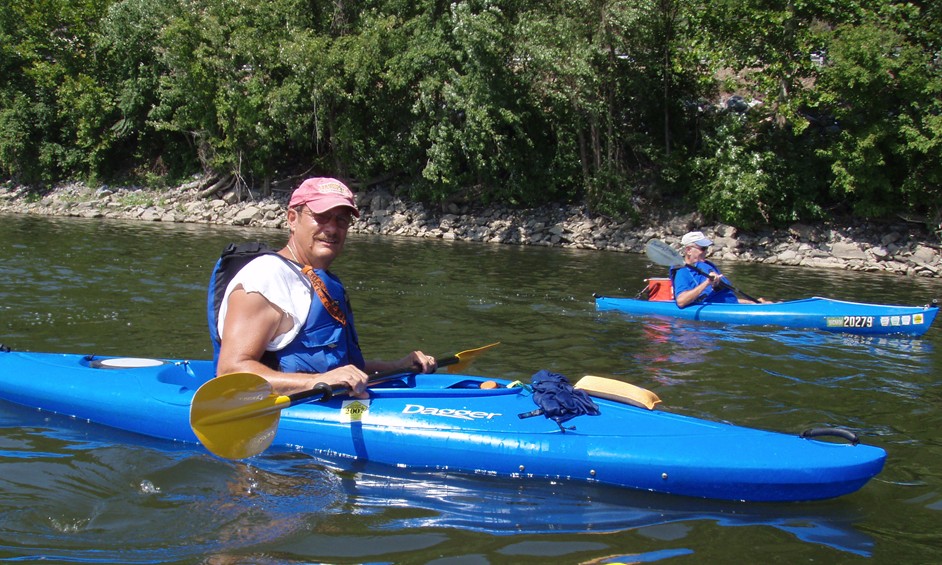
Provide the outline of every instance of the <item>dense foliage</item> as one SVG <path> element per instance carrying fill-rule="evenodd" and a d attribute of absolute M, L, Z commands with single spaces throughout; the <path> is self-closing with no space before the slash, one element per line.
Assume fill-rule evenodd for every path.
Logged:
<path fill-rule="evenodd" d="M 271 181 L 304 171 L 335 175 L 363 183 L 394 179 L 416 198 L 434 201 L 473 199 L 523 205 L 565 200 L 585 202 L 601 213 L 628 216 L 640 206 L 676 205 L 700 210 L 712 218 L 745 227 L 850 213 L 868 217 L 903 215 L 939 225 L 942 193 L 942 12 L 937 3 L 882 0 L 478 0 L 447 2 L 432 0 L 6 0 L 0 7 L 0 177 L 39 186 L 65 179 L 158 185 L 198 172 L 231 178 L 237 186 L 268 187 Z"/>

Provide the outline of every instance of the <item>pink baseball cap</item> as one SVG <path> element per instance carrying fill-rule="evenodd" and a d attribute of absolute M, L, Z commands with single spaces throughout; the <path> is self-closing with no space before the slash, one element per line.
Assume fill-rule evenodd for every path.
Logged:
<path fill-rule="evenodd" d="M 356 206 L 354 195 L 346 185 L 334 178 L 319 177 L 306 179 L 293 193 L 289 202 L 289 207 L 294 207 L 305 203 L 312 212 L 320 214 L 339 206 L 344 206 L 350 208 L 354 216 L 359 217 L 359 212 Z"/>

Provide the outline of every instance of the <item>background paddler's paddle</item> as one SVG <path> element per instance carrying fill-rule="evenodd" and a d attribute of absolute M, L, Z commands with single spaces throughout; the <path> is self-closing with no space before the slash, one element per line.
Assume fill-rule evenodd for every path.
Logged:
<path fill-rule="evenodd" d="M 659 265 L 670 267 L 681 267 L 688 266 L 685 262 L 682 256 L 675 250 L 665 243 L 659 240 L 650 240 L 647 244 L 645 250 L 647 257 Z M 760 300 L 753 297 L 740 290 L 729 283 L 726 278 L 721 276 L 720 282 L 722 286 L 745 298 L 759 304 Z M 708 277 L 709 273 L 705 272 L 701 269 L 695 266 L 689 266 L 703 276 Z"/>
<path fill-rule="evenodd" d="M 275 394 L 269 382 L 262 377 L 251 373 L 234 373 L 217 377 L 203 384 L 194 395 L 190 410 L 190 426 L 202 444 L 212 453 L 228 459 L 241 459 L 261 453 L 271 445 L 276 432 L 281 410 L 300 403 L 316 400 L 326 400 L 337 394 L 345 394 L 350 391 L 343 385 L 330 386 L 321 382 L 312 389 L 288 395 Z M 439 367 L 447 366 L 449 373 L 460 372 L 470 364 L 477 355 L 499 343 L 495 343 L 482 347 L 464 351 L 437 361 Z M 368 383 L 373 384 L 415 372 L 413 366 L 375 373 L 369 377 Z"/>

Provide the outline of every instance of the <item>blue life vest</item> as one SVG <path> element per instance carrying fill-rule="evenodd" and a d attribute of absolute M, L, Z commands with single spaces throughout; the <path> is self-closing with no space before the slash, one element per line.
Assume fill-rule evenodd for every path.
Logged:
<path fill-rule="evenodd" d="M 288 346 L 278 351 L 266 351 L 260 361 L 273 369 L 289 372 L 301 372 L 322 373 L 346 364 L 353 364 L 362 369 L 365 365 L 353 323 L 352 309 L 342 284 L 334 275 L 322 270 L 314 270 L 324 282 L 329 294 L 346 315 L 346 325 L 341 324 L 332 317 L 313 291 L 312 302 L 307 319 L 296 337 Z M 238 244 L 230 243 L 223 251 L 213 270 L 209 283 L 207 297 L 207 319 L 214 352 L 213 361 L 217 365 L 221 344 L 218 332 L 218 320 L 220 308 L 226 289 L 233 278 L 244 266 L 257 257 L 268 254 L 276 256 L 287 263 L 308 286 L 312 285 L 306 276 L 299 271 L 296 264 L 263 243 L 253 242 Z"/>
<path fill-rule="evenodd" d="M 686 264 L 683 265 L 670 267 L 669 272 L 669 277 L 672 283 L 673 283 L 676 274 L 679 269 L 691 268 L 695 272 L 697 271 L 692 267 Z M 709 261 L 704 260 L 697 263 L 707 265 L 715 272 L 720 272 L 720 269 L 716 265 Z"/>
<path fill-rule="evenodd" d="M 694 304 L 703 303 L 734 303 L 738 301 L 734 292 L 726 288 L 715 289 L 711 286 L 706 289 L 694 302 Z M 678 271 L 682 269 L 690 269 L 691 275 L 696 282 L 700 283 L 707 278 L 698 272 L 695 268 L 689 265 L 684 265 L 670 268 L 669 275 L 671 281 L 674 286 L 674 292 L 675 300 L 685 290 L 678 290 L 678 286 L 674 282 Z M 717 273 L 721 273 L 720 269 L 710 261 L 704 260 L 699 262 L 696 266 L 708 272 L 711 270 Z M 703 269 L 703 265 L 709 266 L 709 269 Z"/>
<path fill-rule="evenodd" d="M 344 313 L 346 323 L 342 324 L 334 318 L 320 300 L 314 297 L 309 312 L 308 317 L 299 333 L 291 343 L 280 351 L 271 352 L 278 361 L 278 371 L 289 372 L 322 373 L 341 366 L 352 364 L 363 370 L 365 363 L 354 326 L 352 309 L 342 283 L 336 276 L 326 270 L 314 269 L 324 283 L 328 293 Z"/>

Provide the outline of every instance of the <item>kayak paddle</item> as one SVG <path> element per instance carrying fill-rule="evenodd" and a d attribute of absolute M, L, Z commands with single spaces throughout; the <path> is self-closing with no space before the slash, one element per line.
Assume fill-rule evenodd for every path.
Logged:
<path fill-rule="evenodd" d="M 650 240 L 645 247 L 646 256 L 654 262 L 660 265 L 670 267 L 679 267 L 688 266 L 703 276 L 709 277 L 709 274 L 698 267 L 693 265 L 687 265 L 681 255 L 671 247 L 665 243 L 659 240 Z M 761 302 L 730 284 L 722 275 L 720 279 L 721 286 L 726 288 L 743 297 L 756 303 Z"/>
<path fill-rule="evenodd" d="M 216 377 L 203 384 L 195 393 L 190 406 L 190 425 L 200 442 L 211 452 L 220 457 L 231 459 L 241 459 L 253 456 L 264 451 L 273 441 L 282 410 L 299 403 L 317 400 L 325 401 L 338 394 L 346 394 L 350 392 L 346 386 L 319 383 L 311 389 L 287 395 L 275 394 L 270 383 L 261 376 L 251 373 L 233 373 Z M 495 346 L 500 342 L 462 352 L 437 361 L 439 367 L 447 366 L 449 374 L 459 372 L 469 365 L 477 355 Z M 374 384 L 415 372 L 414 367 L 405 367 L 375 373 L 368 378 L 368 384 Z"/>

